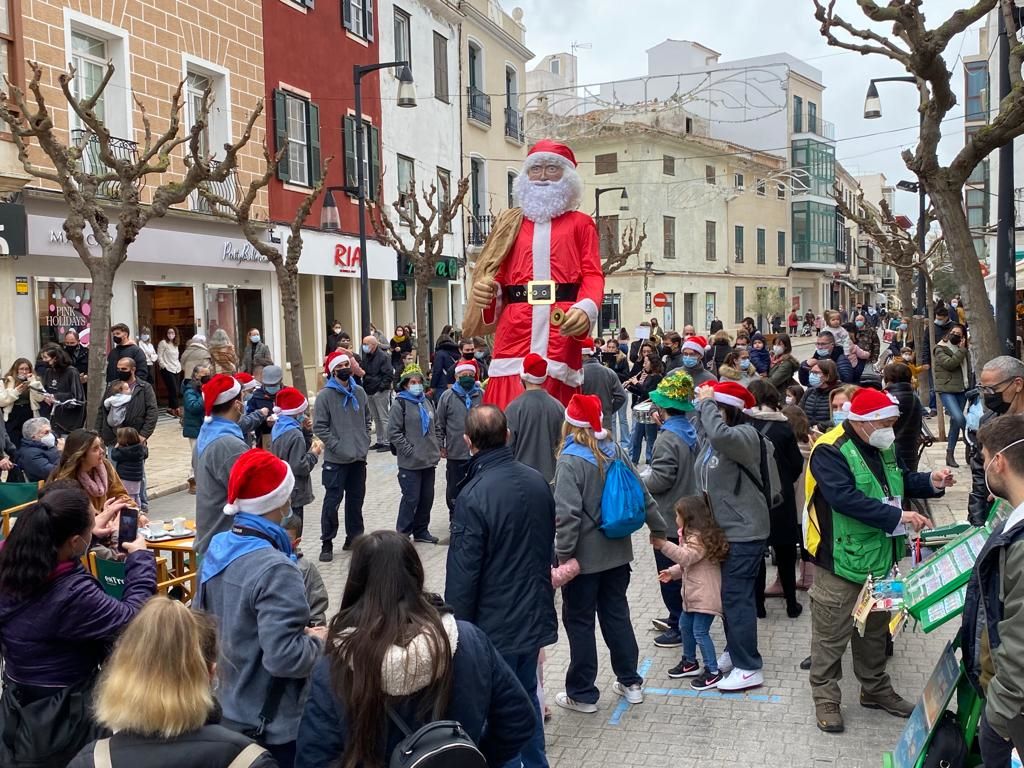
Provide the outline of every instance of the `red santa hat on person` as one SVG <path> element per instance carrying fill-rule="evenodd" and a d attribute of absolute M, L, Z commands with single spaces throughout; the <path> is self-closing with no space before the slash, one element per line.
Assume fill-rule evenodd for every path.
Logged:
<path fill-rule="evenodd" d="M 602 440 L 609 436 L 603 425 L 603 416 L 600 398 L 595 395 L 574 394 L 571 399 L 565 411 L 565 421 L 573 426 L 593 430 L 596 439 Z"/>
<path fill-rule="evenodd" d="M 275 398 L 274 413 L 287 416 L 294 416 L 299 415 L 305 412 L 308 406 L 308 401 L 297 388 L 289 387 L 284 387 L 277 394 Z"/>
<path fill-rule="evenodd" d="M 324 363 L 324 370 L 326 374 L 331 375 L 333 372 L 344 359 L 350 359 L 349 353 L 344 350 L 335 350 L 326 357 Z"/>
<path fill-rule="evenodd" d="M 205 415 L 205 422 L 211 421 L 214 406 L 229 402 L 239 396 L 241 389 L 241 383 L 233 377 L 225 374 L 216 374 L 202 387 Z"/>
<path fill-rule="evenodd" d="M 546 380 L 548 375 L 548 363 L 543 357 L 536 353 L 531 352 L 527 354 L 523 361 L 523 369 L 520 375 L 522 379 L 529 383 L 539 385 L 543 384 Z"/>
<path fill-rule="evenodd" d="M 593 338 L 588 337 L 580 341 L 581 347 L 581 354 L 593 356 L 595 353 L 596 346 Z"/>
<path fill-rule="evenodd" d="M 574 170 L 577 166 L 577 162 L 573 152 L 567 145 L 547 139 L 542 139 L 529 149 L 527 157 L 524 163 L 525 170 L 537 164 L 558 163 Z"/>
<path fill-rule="evenodd" d="M 713 385 L 714 393 L 713 397 L 716 402 L 742 409 L 750 409 L 756 407 L 756 400 L 750 391 L 740 383 L 733 381 L 722 381 Z"/>
<path fill-rule="evenodd" d="M 691 350 L 703 355 L 708 345 L 707 338 L 700 336 L 690 336 L 685 339 L 682 345 L 682 350 Z"/>
<path fill-rule="evenodd" d="M 888 393 L 869 388 L 863 388 L 856 392 L 850 402 L 848 420 L 853 421 L 865 422 L 897 417 L 900 415 L 898 401 Z"/>
<path fill-rule="evenodd" d="M 234 374 L 234 378 L 240 383 L 242 392 L 254 390 L 259 386 L 259 382 L 251 375 L 245 372 L 239 372 Z"/>
<path fill-rule="evenodd" d="M 479 369 L 475 361 L 460 360 L 456 365 L 454 371 L 457 378 L 461 375 L 465 375 L 472 374 L 476 380 L 479 378 Z"/>
<path fill-rule="evenodd" d="M 227 490 L 227 502 L 223 508 L 224 515 L 232 515 L 243 512 L 258 515 L 264 515 L 274 511 L 289 503 L 295 482 L 295 478 L 289 465 L 269 452 L 256 447 L 244 453 L 237 459 L 230 472 Z"/>

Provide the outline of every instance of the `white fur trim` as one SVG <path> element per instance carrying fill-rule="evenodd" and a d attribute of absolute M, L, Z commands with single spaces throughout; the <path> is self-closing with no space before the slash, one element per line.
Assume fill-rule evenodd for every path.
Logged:
<path fill-rule="evenodd" d="M 595 347 L 582 347 L 580 351 L 582 355 L 594 356 L 595 352 Z"/>
<path fill-rule="evenodd" d="M 608 433 L 606 429 L 601 429 L 601 430 L 594 432 L 594 436 L 598 441 L 604 440 L 608 437 Z"/>
<path fill-rule="evenodd" d="M 295 478 L 289 465 L 285 464 L 286 468 L 286 474 L 284 479 L 278 487 L 264 496 L 245 499 L 238 499 L 234 502 L 225 504 L 223 510 L 225 515 L 232 515 L 242 512 L 264 515 L 282 507 L 290 499 L 295 483 Z"/>
<path fill-rule="evenodd" d="M 346 354 L 339 354 L 328 363 L 328 373 L 330 373 L 341 364 L 341 361 L 345 359 L 349 359 L 351 364 L 351 359 L 346 352 Z"/>
<path fill-rule="evenodd" d="M 542 377 L 534 376 L 524 371 L 520 373 L 520 377 L 525 381 L 532 384 L 538 385 L 542 385 L 546 380 L 547 376 Z"/>
<path fill-rule="evenodd" d="M 524 161 L 523 166 L 523 171 L 526 172 L 532 167 L 538 165 L 556 163 L 567 169 L 574 169 L 575 167 L 568 159 L 561 155 L 551 152 L 535 152 L 528 155 Z"/>
<path fill-rule="evenodd" d="M 551 252 L 551 233 L 552 229 L 550 221 L 535 222 L 532 240 L 532 267 L 534 280 L 547 280 L 551 278 L 550 256 Z M 550 317 L 551 307 L 547 305 L 532 305 L 531 310 L 531 351 L 543 357 L 547 358 L 550 335 Z"/>
<path fill-rule="evenodd" d="M 849 411 L 848 419 L 851 421 L 863 422 L 880 420 L 900 416 L 898 404 L 892 404 L 866 414 L 859 414 Z M 846 404 L 843 408 L 846 409 Z"/>
<path fill-rule="evenodd" d="M 692 338 L 683 342 L 682 347 L 683 350 L 691 350 L 703 355 L 707 348 L 692 341 Z"/>
<path fill-rule="evenodd" d="M 204 423 L 208 423 L 212 422 L 212 416 L 205 416 L 204 419 Z"/>
<path fill-rule="evenodd" d="M 241 386 L 242 391 L 246 391 L 255 390 L 261 384 L 257 380 L 253 379 L 253 380 Z"/>
<path fill-rule="evenodd" d="M 592 300 L 588 298 L 584 298 L 573 305 L 570 309 L 580 309 L 586 313 L 592 326 L 597 322 L 598 310 L 596 303 Z"/>
<path fill-rule="evenodd" d="M 552 360 L 548 360 L 548 377 L 553 378 L 571 387 L 581 387 L 583 380 L 583 371 L 578 369 L 572 369 L 564 362 Z M 510 357 L 508 358 L 497 358 L 493 359 L 488 369 L 488 375 L 492 377 L 521 375 L 524 357 Z"/>
<path fill-rule="evenodd" d="M 233 383 L 232 387 L 226 390 L 217 396 L 214 401 L 213 405 L 220 405 L 232 400 L 240 394 L 241 390 L 241 386 L 239 382 L 233 379 Z"/>
<path fill-rule="evenodd" d="M 285 410 L 275 405 L 272 411 L 276 414 L 291 416 L 298 415 L 304 413 L 308 407 L 308 401 L 304 399 L 301 407 Z"/>
<path fill-rule="evenodd" d="M 723 404 L 733 406 L 742 409 L 745 407 L 744 401 L 740 398 L 719 392 L 715 392 L 713 397 L 715 401 Z"/>
<path fill-rule="evenodd" d="M 475 375 L 478 371 L 476 365 L 470 361 L 465 361 L 456 365 L 455 370 L 456 375 L 464 371 L 473 373 Z"/>
<path fill-rule="evenodd" d="M 566 422 L 573 426 L 581 428 L 593 429 L 589 421 L 583 420 L 578 420 L 574 419 L 568 415 L 567 409 L 565 413 L 565 418 Z"/>

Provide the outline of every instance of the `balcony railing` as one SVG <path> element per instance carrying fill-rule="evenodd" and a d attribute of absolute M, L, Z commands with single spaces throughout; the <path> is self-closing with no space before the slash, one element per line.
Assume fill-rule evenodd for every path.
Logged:
<path fill-rule="evenodd" d="M 835 140 L 835 127 L 833 123 L 825 120 L 815 114 L 813 116 L 806 112 L 797 112 L 794 117 L 794 133 L 808 133 L 818 135 L 830 140 Z"/>
<path fill-rule="evenodd" d="M 467 87 L 468 105 L 468 117 L 486 126 L 491 126 L 491 101 L 489 95 L 472 86 Z"/>
<path fill-rule="evenodd" d="M 239 201 L 240 193 L 237 180 L 236 169 L 232 168 L 223 182 L 206 182 L 209 191 L 233 204 Z M 227 212 L 226 210 L 216 211 L 212 205 L 196 191 L 191 194 L 191 207 L 193 211 L 204 213 Z M 219 161 L 211 160 L 210 164 L 211 170 L 216 170 L 220 165 Z"/>
<path fill-rule="evenodd" d="M 475 247 L 482 247 L 485 243 L 490 234 L 492 224 L 495 217 L 488 215 L 475 216 L 469 215 L 467 221 L 467 240 L 469 245 Z"/>
<path fill-rule="evenodd" d="M 114 169 L 108 166 L 101 157 L 100 143 L 94 134 L 84 129 L 73 129 L 71 133 L 72 143 L 81 150 L 80 168 L 85 173 L 100 177 L 115 174 Z M 126 160 L 133 163 L 138 161 L 138 146 L 136 142 L 117 137 L 110 137 L 109 142 L 110 153 L 114 158 Z M 120 184 L 117 180 L 102 181 L 98 186 L 98 194 L 104 197 L 115 198 L 120 197 Z M 141 189 L 143 179 L 137 179 L 136 188 Z"/>
<path fill-rule="evenodd" d="M 524 142 L 523 118 L 519 111 L 509 107 L 505 107 L 505 136 L 521 144 Z"/>

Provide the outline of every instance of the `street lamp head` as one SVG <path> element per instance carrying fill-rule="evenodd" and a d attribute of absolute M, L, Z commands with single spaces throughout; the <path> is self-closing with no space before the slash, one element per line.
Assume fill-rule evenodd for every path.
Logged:
<path fill-rule="evenodd" d="M 403 108 L 412 108 L 416 106 L 416 94 L 414 80 L 408 65 L 403 65 L 400 71 L 398 81 L 399 79 L 397 106 Z"/>
<path fill-rule="evenodd" d="M 646 261 L 645 264 L 645 271 L 650 272 L 653 268 L 654 262 L 652 261 Z"/>
<path fill-rule="evenodd" d="M 320 226 L 321 230 L 327 232 L 340 232 L 340 217 L 334 196 L 332 191 L 328 189 L 325 194 L 321 209 Z"/>
<path fill-rule="evenodd" d="M 920 183 L 906 180 L 897 181 L 896 187 L 901 190 L 916 193 L 919 191 L 919 184 Z"/>
<path fill-rule="evenodd" d="M 876 119 L 881 117 L 881 103 L 878 91 L 874 81 L 870 81 L 865 100 L 863 117 L 866 119 Z"/>
<path fill-rule="evenodd" d="M 623 188 L 620 198 L 620 203 L 619 208 L 620 212 L 629 212 L 629 203 L 627 191 Z"/>

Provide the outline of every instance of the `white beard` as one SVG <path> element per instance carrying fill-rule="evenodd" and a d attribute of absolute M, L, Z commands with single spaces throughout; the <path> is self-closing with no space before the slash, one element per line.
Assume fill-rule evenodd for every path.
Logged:
<path fill-rule="evenodd" d="M 544 223 L 578 207 L 582 194 L 582 183 L 578 174 L 574 169 L 566 169 L 558 182 L 538 181 L 531 181 L 525 172 L 516 177 L 513 188 L 514 198 L 523 211 L 525 218 L 536 223 Z"/>

